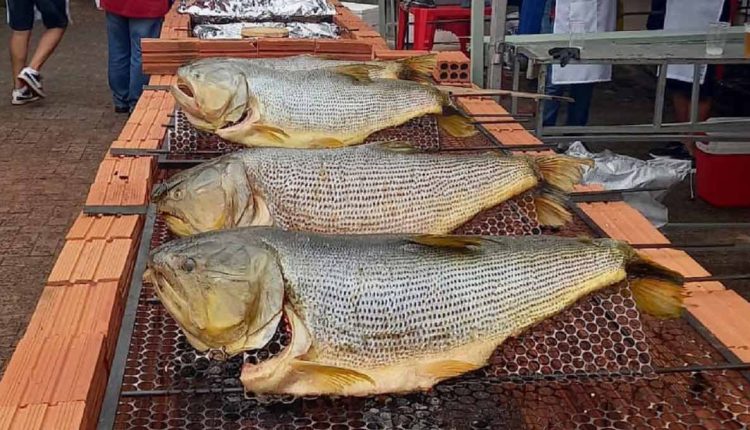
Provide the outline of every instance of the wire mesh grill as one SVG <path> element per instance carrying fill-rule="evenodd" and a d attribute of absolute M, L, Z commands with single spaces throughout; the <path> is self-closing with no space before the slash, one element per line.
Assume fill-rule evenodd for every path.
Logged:
<path fill-rule="evenodd" d="M 444 148 L 488 148 L 494 145 L 482 132 L 468 138 L 458 138 L 450 136 L 440 129 L 435 116 L 423 116 L 411 120 L 403 125 L 378 131 L 367 138 L 366 143 L 385 141 L 405 141 L 420 149 L 430 151 L 437 151 Z M 169 129 L 168 150 L 172 157 L 183 159 L 187 158 L 202 159 L 207 157 L 207 153 L 213 155 L 234 152 L 247 147 L 227 141 L 212 133 L 196 129 L 187 119 L 183 111 L 177 108 L 174 117 L 174 126 Z"/>
<path fill-rule="evenodd" d="M 249 351 L 224 362 L 194 351 L 157 299 L 147 283 L 141 293 L 114 428 L 162 429 L 245 428 L 272 429 L 461 429 L 498 428 L 557 429 L 636 428 L 739 429 L 750 427 L 750 395 L 744 378 L 736 371 L 699 373 L 659 374 L 658 368 L 727 363 L 721 355 L 684 320 L 663 321 L 639 315 L 625 285 L 616 285 L 587 298 L 562 313 L 505 342 L 491 358 L 489 367 L 440 384 L 429 392 L 396 396 L 384 395 L 367 398 L 302 398 L 245 395 L 238 377 L 243 363 L 256 363 L 277 354 L 290 340 L 287 323 L 282 321 L 273 340 L 261 350 Z M 531 193 L 527 193 L 480 214 L 456 231 L 464 234 L 521 235 L 546 233 L 564 236 L 595 235 L 584 221 L 578 218 L 559 230 L 539 227 Z M 173 239 L 162 219 L 156 218 L 151 247 Z M 165 178 L 171 172 L 160 171 Z"/>

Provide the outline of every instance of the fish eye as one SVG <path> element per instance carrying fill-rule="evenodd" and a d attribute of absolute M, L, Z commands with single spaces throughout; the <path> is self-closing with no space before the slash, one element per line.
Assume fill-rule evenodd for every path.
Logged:
<path fill-rule="evenodd" d="M 178 188 L 178 189 L 173 190 L 172 194 L 172 198 L 176 200 L 181 200 L 183 197 L 183 190 Z"/>
<path fill-rule="evenodd" d="M 195 268 L 196 267 L 196 263 L 194 259 L 190 258 L 186 258 L 183 262 L 181 266 L 182 270 L 188 273 L 192 272 Z"/>

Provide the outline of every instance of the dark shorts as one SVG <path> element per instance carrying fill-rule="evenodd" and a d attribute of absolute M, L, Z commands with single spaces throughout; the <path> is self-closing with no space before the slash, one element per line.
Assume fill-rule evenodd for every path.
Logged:
<path fill-rule="evenodd" d="M 699 94 L 701 100 L 712 97 L 715 93 L 716 81 L 716 67 L 713 65 L 708 65 L 703 84 L 700 85 L 700 90 Z M 674 93 L 679 93 L 685 97 L 690 98 L 692 91 L 692 83 L 673 79 L 667 79 L 667 89 Z"/>
<path fill-rule="evenodd" d="M 10 28 L 16 31 L 27 31 L 32 29 L 34 21 L 34 5 L 37 8 L 42 16 L 42 20 L 46 28 L 67 28 L 68 18 L 66 7 L 66 0 L 7 0 Z"/>

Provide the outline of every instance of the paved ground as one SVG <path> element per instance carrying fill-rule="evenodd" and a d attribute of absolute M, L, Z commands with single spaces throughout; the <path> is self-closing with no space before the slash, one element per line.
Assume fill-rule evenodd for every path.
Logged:
<path fill-rule="evenodd" d="M 10 31 L 5 24 L 0 29 L 0 39 L 3 47 L 0 59 L 0 188 L 0 374 L 23 332 L 60 247 L 65 233 L 80 210 L 97 167 L 110 143 L 119 133 L 125 118 L 112 112 L 106 76 L 106 36 L 102 11 L 96 11 L 93 0 L 71 0 L 71 12 L 74 20 L 57 51 L 43 69 L 47 99 L 32 105 L 16 107 L 10 105 L 10 68 L 6 45 Z M 3 18 L 6 9 L 0 8 Z"/>

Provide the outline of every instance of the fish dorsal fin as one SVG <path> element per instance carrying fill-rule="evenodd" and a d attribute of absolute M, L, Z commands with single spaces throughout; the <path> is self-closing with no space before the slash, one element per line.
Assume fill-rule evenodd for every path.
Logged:
<path fill-rule="evenodd" d="M 348 76 L 360 82 L 367 83 L 372 82 L 371 73 L 382 70 L 383 66 L 359 63 L 355 64 L 343 65 L 329 68 L 330 71 L 339 74 Z"/>
<path fill-rule="evenodd" d="M 451 249 L 460 250 L 469 250 L 482 245 L 482 238 L 469 236 L 447 235 L 419 235 L 409 237 L 410 242 L 421 245 L 430 247 Z"/>
<path fill-rule="evenodd" d="M 576 238 L 578 242 L 589 245 L 594 243 L 594 241 L 592 237 L 590 236 L 584 235 L 580 235 Z"/>
<path fill-rule="evenodd" d="M 476 369 L 482 367 L 468 362 L 456 360 L 442 360 L 438 361 L 432 362 L 424 366 L 419 372 L 437 380 L 442 380 L 458 376 Z"/>
<path fill-rule="evenodd" d="M 260 134 L 266 137 L 270 140 L 280 143 L 284 142 L 289 136 L 285 131 L 279 128 L 268 125 L 253 125 L 252 129 L 255 134 Z"/>
<path fill-rule="evenodd" d="M 365 374 L 350 369 L 319 364 L 311 361 L 293 360 L 290 365 L 293 371 L 301 373 L 323 392 L 335 392 L 340 391 L 349 386 L 362 382 L 366 382 L 374 386 L 375 382 L 372 378 Z"/>
<path fill-rule="evenodd" d="M 404 141 L 391 141 L 387 142 L 380 142 L 375 144 L 378 148 L 386 151 L 398 153 L 413 153 L 424 152 L 409 143 Z"/>
<path fill-rule="evenodd" d="M 333 137 L 322 137 L 311 140 L 307 143 L 307 147 L 316 149 L 320 149 L 339 148 L 347 146 L 345 143 L 340 140 Z"/>

